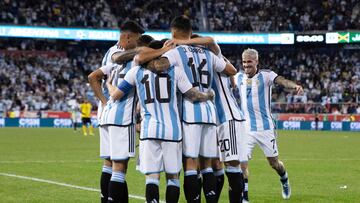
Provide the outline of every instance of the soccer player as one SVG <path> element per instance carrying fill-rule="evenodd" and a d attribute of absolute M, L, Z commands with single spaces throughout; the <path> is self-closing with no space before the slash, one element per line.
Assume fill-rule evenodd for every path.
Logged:
<path fill-rule="evenodd" d="M 130 70 L 126 75 L 123 82 L 117 87 L 113 86 L 109 83 L 107 83 L 112 100 L 117 100 L 121 98 L 135 87 L 140 101 L 142 120 L 141 124 L 140 141 L 140 171 L 146 175 L 146 201 L 149 203 L 159 202 L 159 175 L 161 171 L 165 171 L 167 180 L 166 198 L 166 202 L 178 202 L 180 191 L 179 179 L 178 175 L 181 169 L 182 152 L 181 148 L 182 132 L 178 111 L 177 96 L 178 89 L 188 99 L 193 102 L 211 100 L 214 96 L 213 91 L 201 92 L 191 84 L 182 68 L 177 66 L 169 66 L 166 71 L 156 73 L 144 68 L 143 66 L 137 66 Z"/>
<path fill-rule="evenodd" d="M 100 138 L 100 157 L 104 159 L 104 161 L 100 180 L 101 196 L 101 202 L 104 203 L 108 202 L 108 191 L 110 180 L 112 176 L 112 163 L 110 159 L 110 145 L 109 140 L 110 140 L 107 129 L 103 128 L 100 117 L 101 117 L 103 107 L 105 106 L 108 100 L 109 95 L 106 86 L 105 82 L 111 71 L 115 66 L 116 64 L 112 62 L 112 57 L 115 53 L 124 51 L 124 47 L 128 47 L 130 49 L 136 47 L 137 41 L 144 32 L 143 28 L 134 21 L 125 21 L 120 28 L 121 32 L 120 37 L 117 43 L 107 51 L 102 61 L 102 68 L 100 68 L 91 73 L 88 78 L 91 86 L 96 96 L 99 100 L 98 109 L 98 115 Z M 124 188 L 127 190 L 127 187 Z"/>
<path fill-rule="evenodd" d="M 216 113 L 215 106 L 211 101 L 194 103 L 185 97 L 182 100 L 182 105 L 183 143 L 183 154 L 185 157 L 185 167 L 184 190 L 186 198 L 188 202 L 200 202 L 199 185 L 197 170 L 199 165 L 198 160 L 199 156 L 203 157 L 204 161 L 200 166 L 203 179 L 203 188 L 207 202 L 216 202 L 216 180 L 211 165 L 211 159 L 218 156 L 217 150 L 216 125 Z M 170 65 L 166 66 L 179 66 L 183 68 L 188 79 L 197 90 L 206 92 L 212 85 L 215 72 L 223 73 L 227 75 L 236 75 L 236 70 L 232 65 L 217 57 L 213 53 L 206 49 L 199 47 L 182 45 L 167 52 L 160 59 L 153 61 L 154 67 L 166 67 L 165 63 Z M 190 39 L 192 32 L 192 26 L 190 20 L 184 16 L 178 16 L 171 22 L 171 30 L 173 39 L 186 40 Z M 160 52 L 152 52 L 142 51 L 135 58 L 141 64 L 159 56 Z"/>
<path fill-rule="evenodd" d="M 231 191 L 235 191 L 229 193 L 230 202 L 241 202 L 242 197 L 240 192 L 243 188 L 243 177 L 240 167 L 240 153 L 243 153 L 239 145 L 240 144 L 240 140 L 243 136 L 244 125 L 243 121 L 245 120 L 243 112 L 239 108 L 236 100 L 233 94 L 232 89 L 235 85 L 229 76 L 219 73 L 214 73 L 214 79 L 212 86 L 215 92 L 215 102 L 217 113 L 217 137 L 220 154 L 220 160 L 216 159 L 212 160 L 212 164 L 217 183 L 216 187 L 217 201 L 219 200 L 220 195 L 224 180 L 224 171 L 221 162 L 225 162 L 225 169 Z M 172 40 L 173 43 L 180 44 L 184 44 L 203 45 L 209 48 L 212 52 L 217 54 L 219 57 L 223 58 L 220 48 L 211 37 L 201 37 L 193 34 L 192 39 L 186 40 Z"/>
<path fill-rule="evenodd" d="M 302 94 L 303 90 L 301 86 L 276 74 L 276 73 L 270 70 L 264 70 L 258 69 L 258 52 L 254 49 L 246 49 L 242 54 L 242 63 L 244 72 L 239 72 L 235 77 L 241 101 L 240 107 L 245 114 L 247 131 L 244 146 L 246 153 L 240 160 L 243 171 L 245 184 L 244 197 L 244 201 L 249 201 L 248 194 L 248 170 L 247 172 L 248 161 L 251 156 L 251 152 L 257 143 L 264 153 L 271 167 L 279 174 L 282 187 L 282 197 L 285 199 L 289 199 L 291 194 L 291 190 L 286 170 L 284 164 L 278 158 L 278 151 L 276 137 L 277 136 L 270 109 L 271 90 L 272 84 L 277 84 L 287 88 L 296 90 L 297 94 Z"/>
<path fill-rule="evenodd" d="M 80 108 L 82 121 L 82 127 L 84 136 L 87 136 L 88 134 L 87 132 L 88 130 L 90 135 L 94 135 L 93 132 L 93 127 L 91 121 L 91 114 L 92 106 L 90 102 L 85 98 L 83 103 L 80 104 Z"/>

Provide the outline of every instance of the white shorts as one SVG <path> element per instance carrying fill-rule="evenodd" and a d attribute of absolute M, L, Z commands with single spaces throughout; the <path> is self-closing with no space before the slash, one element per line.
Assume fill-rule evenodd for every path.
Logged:
<path fill-rule="evenodd" d="M 110 157 L 110 142 L 108 130 L 108 126 L 99 126 L 100 142 L 100 158 L 107 159 L 111 158 Z"/>
<path fill-rule="evenodd" d="M 126 160 L 130 158 L 135 156 L 135 125 L 131 125 L 129 126 L 124 127 L 116 126 L 107 126 L 109 134 L 110 140 L 110 159 L 115 161 L 118 160 Z"/>
<path fill-rule="evenodd" d="M 245 147 L 245 152 L 244 156 L 241 156 L 240 160 L 241 162 L 245 162 L 251 159 L 252 150 L 253 150 L 256 144 L 258 144 L 262 150 L 266 157 L 275 157 L 279 155 L 278 150 L 276 139 L 277 135 L 275 130 L 267 130 L 263 131 L 257 131 L 251 132 L 247 131 L 245 138 L 245 142 L 243 144 L 244 149 Z"/>
<path fill-rule="evenodd" d="M 241 147 L 241 142 L 243 142 L 245 134 L 244 126 L 244 122 L 234 121 L 236 120 L 231 120 L 221 124 L 217 127 L 218 149 L 220 161 L 224 162 L 233 161 L 239 161 L 241 156 L 241 154 L 245 154 L 244 147 Z"/>
<path fill-rule="evenodd" d="M 216 127 L 215 125 L 205 124 L 191 124 L 183 123 L 183 153 L 185 157 L 194 158 L 198 158 L 200 154 L 200 156 L 208 158 L 217 158 L 218 156 L 217 142 Z"/>
<path fill-rule="evenodd" d="M 170 142 L 158 140 L 140 140 L 139 151 L 139 156 L 140 162 L 139 169 L 142 173 L 146 174 L 159 173 L 163 171 L 169 174 L 177 174 L 181 171 L 182 165 L 182 147 L 181 149 L 182 143 L 180 142 Z"/>

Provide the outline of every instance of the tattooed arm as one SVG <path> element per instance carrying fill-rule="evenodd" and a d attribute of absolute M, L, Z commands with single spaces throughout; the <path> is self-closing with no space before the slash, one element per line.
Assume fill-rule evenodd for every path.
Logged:
<path fill-rule="evenodd" d="M 303 90 L 302 86 L 298 85 L 294 82 L 290 80 L 286 79 L 283 77 L 282 76 L 278 76 L 275 80 L 274 82 L 286 88 L 293 89 L 295 89 L 298 95 L 299 94 L 303 94 L 304 91 Z"/>
<path fill-rule="evenodd" d="M 128 61 L 133 59 L 135 55 L 139 53 L 140 50 L 141 52 L 142 47 L 137 47 L 139 48 L 136 48 L 128 50 L 121 52 L 117 52 L 112 55 L 111 58 L 114 63 L 121 64 Z"/>
<path fill-rule="evenodd" d="M 206 93 L 198 91 L 195 87 L 193 87 L 184 94 L 185 96 L 193 102 L 201 102 L 209 100 L 213 100 L 215 96 L 215 94 L 213 90 L 211 89 L 207 92 Z"/>

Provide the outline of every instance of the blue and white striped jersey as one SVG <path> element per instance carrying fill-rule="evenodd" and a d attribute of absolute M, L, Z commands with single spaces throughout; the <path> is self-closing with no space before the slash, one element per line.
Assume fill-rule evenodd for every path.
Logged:
<path fill-rule="evenodd" d="M 126 75 L 123 83 L 127 83 L 132 86 L 136 86 L 136 90 L 138 95 L 141 108 L 141 117 L 142 117 L 140 137 L 141 140 L 148 139 L 154 139 L 168 141 L 173 141 L 177 142 L 182 140 L 182 134 L 180 118 L 178 113 L 177 90 L 184 93 L 191 89 L 192 85 L 181 68 L 172 66 L 165 72 L 157 74 L 138 66 L 131 69 Z"/>
<path fill-rule="evenodd" d="M 165 53 L 162 57 L 166 57 L 169 61 L 171 65 L 178 66 L 182 67 L 188 79 L 192 84 L 192 86 L 198 88 L 199 91 L 206 92 L 212 85 L 215 72 L 222 72 L 225 68 L 226 62 L 221 59 L 208 50 L 200 47 L 181 45 Z M 216 111 L 214 103 L 212 101 L 200 102 L 196 102 L 194 103 L 187 99 L 183 97 L 182 102 L 182 121 L 188 123 L 193 123 L 216 124 Z"/>
<path fill-rule="evenodd" d="M 135 92 L 135 88 L 126 95 L 119 100 L 114 101 L 110 99 L 104 109 L 101 116 L 101 121 L 102 125 L 126 126 L 130 125 L 135 124 L 135 109 L 137 101 L 137 97 Z M 114 74 L 114 77 L 112 83 L 113 86 L 117 86 L 123 81 L 126 74 L 134 65 L 133 61 L 128 62 L 121 65 L 116 65 L 111 74 Z"/>
<path fill-rule="evenodd" d="M 215 73 L 214 80 L 212 87 L 214 89 L 215 93 L 215 102 L 217 113 L 217 123 L 220 124 L 224 123 L 230 120 L 242 121 L 246 120 L 244 114 L 238 105 L 236 99 L 233 94 L 231 87 L 231 82 L 230 77 L 224 74 L 219 73 Z"/>
<path fill-rule="evenodd" d="M 106 98 L 109 98 L 109 94 L 108 90 L 106 86 L 106 78 L 110 75 L 110 71 L 116 66 L 116 64 L 112 62 L 111 57 L 114 53 L 122 51 L 124 51 L 123 49 L 116 44 L 115 45 L 108 49 L 108 50 L 102 60 L 102 65 L 101 70 L 106 77 L 103 79 L 101 84 L 102 90 L 103 93 Z M 101 101 L 98 102 L 98 107 L 97 116 L 99 123 L 99 125 L 102 125 L 100 115 L 101 115 L 102 109 Z"/>
<path fill-rule="evenodd" d="M 240 107 L 243 111 L 245 115 L 247 126 L 250 131 L 257 131 L 270 130 L 274 129 L 274 125 L 270 110 L 271 104 L 271 89 L 274 81 L 277 76 L 275 72 L 268 70 L 259 70 L 252 78 L 248 78 L 244 72 L 240 72 L 235 76 L 237 85 L 239 89 L 241 101 Z"/>

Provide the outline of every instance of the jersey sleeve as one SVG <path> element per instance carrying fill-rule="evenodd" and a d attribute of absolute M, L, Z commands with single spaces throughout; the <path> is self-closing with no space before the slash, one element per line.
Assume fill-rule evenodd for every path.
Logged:
<path fill-rule="evenodd" d="M 212 63 L 214 68 L 216 72 L 221 72 L 225 69 L 226 65 L 226 62 L 223 60 L 224 59 L 217 56 L 211 52 L 210 51 L 210 55 L 212 58 Z"/>
<path fill-rule="evenodd" d="M 105 75 L 110 75 L 111 71 L 113 67 L 113 65 L 104 65 L 106 66 L 102 66 L 100 69 L 103 73 Z"/>
<path fill-rule="evenodd" d="M 188 91 L 192 88 L 192 85 L 186 75 L 183 69 L 178 66 L 176 66 L 175 69 L 176 80 L 176 84 L 178 88 L 181 92 L 182 93 L 186 93 Z"/>
<path fill-rule="evenodd" d="M 265 76 L 267 84 L 270 86 L 273 85 L 274 81 L 278 75 L 278 74 L 272 71 L 268 71 L 270 72 L 266 72 Z"/>
<path fill-rule="evenodd" d="M 167 58 L 170 64 L 170 66 L 178 66 L 178 64 L 176 58 L 177 56 L 176 55 L 177 49 L 175 48 L 176 49 L 172 49 L 163 54 L 162 57 L 163 57 Z"/>
<path fill-rule="evenodd" d="M 136 74 L 139 69 L 140 66 L 136 66 L 136 67 L 131 68 L 126 74 L 124 78 L 124 82 L 125 81 L 131 85 L 134 86 L 136 85 Z"/>

